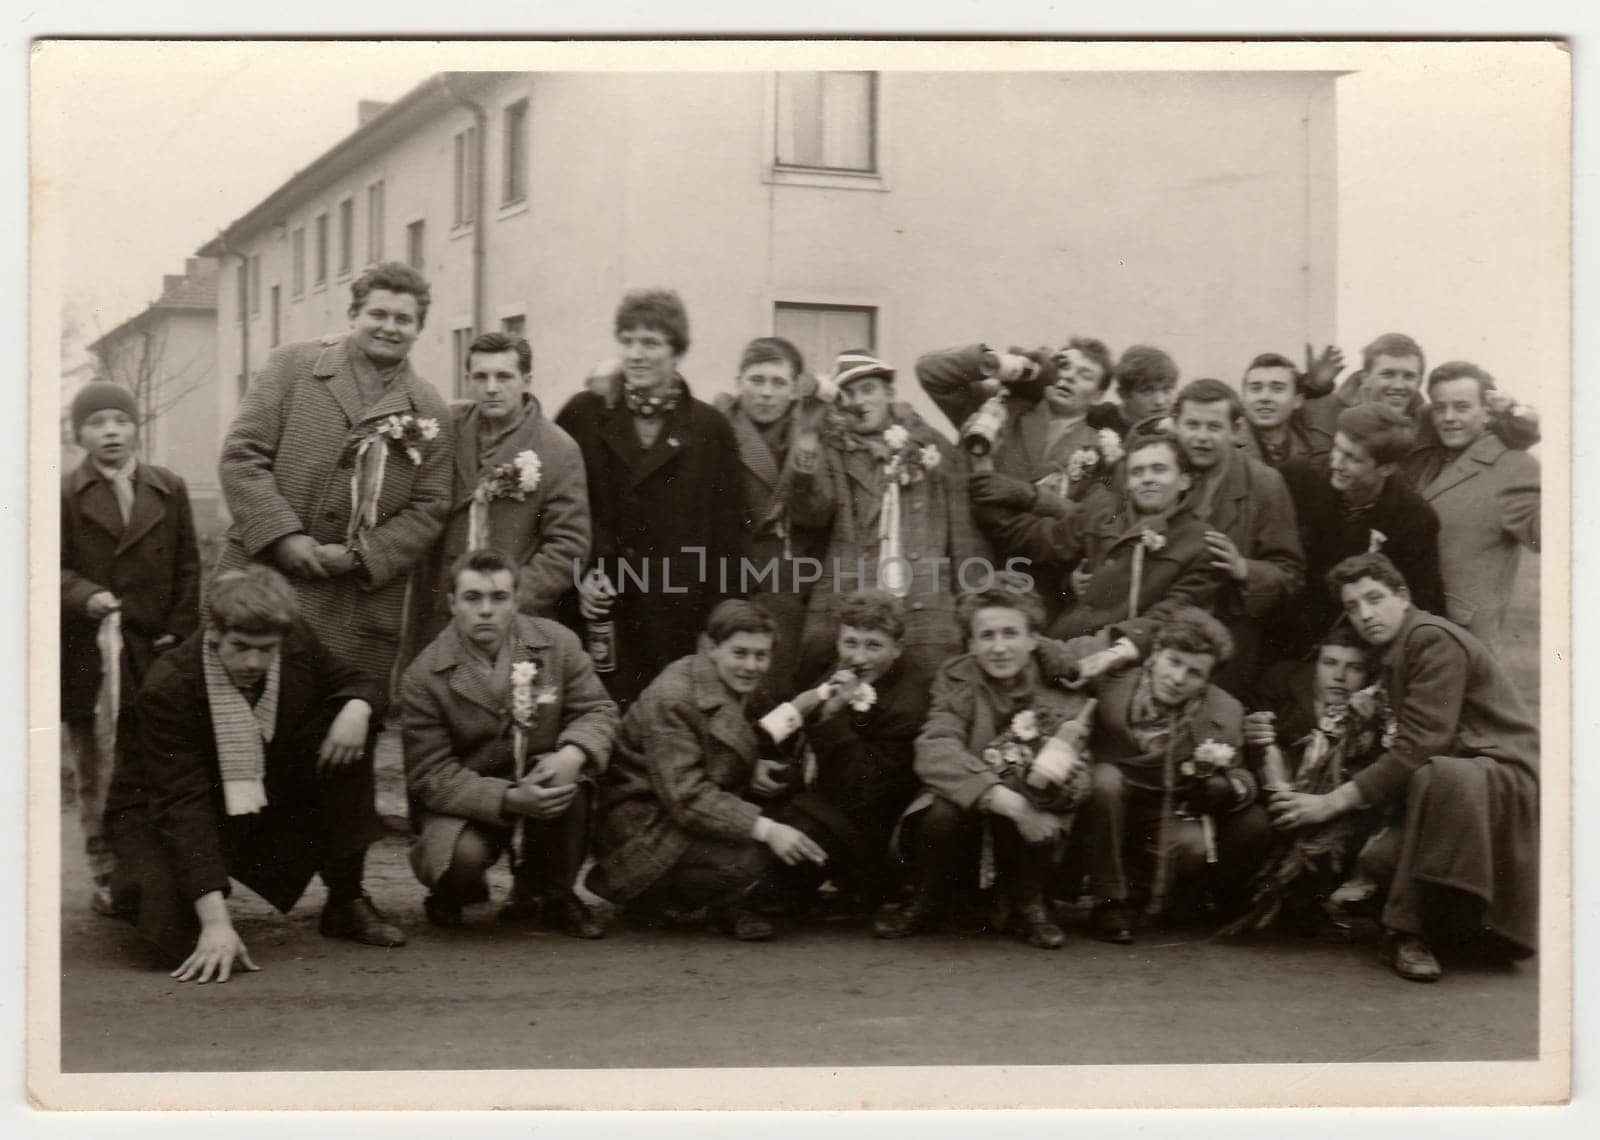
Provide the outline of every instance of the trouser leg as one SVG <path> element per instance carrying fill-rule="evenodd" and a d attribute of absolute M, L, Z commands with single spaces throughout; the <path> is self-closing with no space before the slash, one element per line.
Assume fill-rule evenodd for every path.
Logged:
<path fill-rule="evenodd" d="M 539 885 L 556 892 L 570 892 L 582 867 L 586 852 L 594 790 L 589 782 L 580 782 L 571 804 L 562 815 L 548 820 L 527 819 L 524 826 L 523 854 L 516 872 L 519 882 Z"/>
<path fill-rule="evenodd" d="M 1079 818 L 1084 856 L 1087 863 L 1089 890 L 1100 898 L 1122 901 L 1128 899 L 1128 884 L 1124 856 L 1127 824 L 1128 794 L 1121 771 L 1113 764 L 1102 763 L 1094 765 L 1090 798 Z"/>

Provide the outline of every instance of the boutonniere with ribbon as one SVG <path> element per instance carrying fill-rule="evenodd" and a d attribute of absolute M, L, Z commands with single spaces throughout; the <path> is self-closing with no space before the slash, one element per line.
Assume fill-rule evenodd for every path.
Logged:
<path fill-rule="evenodd" d="M 911 572 L 909 563 L 902 556 L 901 515 L 901 489 L 920 481 L 939 466 L 942 456 L 934 444 L 918 444 L 902 424 L 892 424 L 883 432 L 883 441 L 888 451 L 883 467 L 884 485 L 878 525 L 880 586 L 897 596 L 903 597 L 909 592 Z"/>
<path fill-rule="evenodd" d="M 1238 752 L 1234 746 L 1208 738 L 1196 748 L 1190 758 L 1181 762 L 1177 770 L 1191 792 L 1212 776 L 1220 773 L 1228 777 L 1230 787 L 1236 800 L 1253 792 L 1253 788 L 1242 780 L 1236 780 L 1230 773 Z M 1210 810 L 1202 810 L 1197 813 L 1201 824 L 1206 862 L 1214 865 L 1218 859 L 1216 847 L 1214 818 Z"/>
<path fill-rule="evenodd" d="M 531 659 L 514 662 L 511 668 L 511 725 L 514 778 L 519 783 L 527 774 L 530 735 L 537 722 L 540 707 L 558 702 L 559 696 L 552 686 L 537 687 L 542 672 L 539 663 Z M 513 829 L 511 844 L 513 859 L 520 864 L 525 843 L 525 817 L 519 816 Z"/>
<path fill-rule="evenodd" d="M 495 500 L 506 498 L 521 502 L 540 485 L 542 473 L 542 461 L 532 449 L 526 449 L 517 453 L 511 462 L 494 466 L 482 475 L 472 494 L 469 510 L 469 525 L 468 548 L 472 550 L 483 549 L 491 544 L 488 506 Z"/>
<path fill-rule="evenodd" d="M 1112 468 L 1125 456 L 1121 437 L 1112 428 L 1100 428 L 1097 433 L 1095 445 L 1078 448 L 1069 457 L 1066 473 L 1069 482 L 1076 483 L 1090 476 L 1108 476 Z"/>
<path fill-rule="evenodd" d="M 441 431 L 438 419 L 407 414 L 390 415 L 367 425 L 353 437 L 350 444 L 354 449 L 351 480 L 351 516 L 346 536 L 347 543 L 353 542 L 361 533 L 376 526 L 390 447 L 398 445 L 413 465 L 421 467 L 424 445 L 436 439 Z"/>
<path fill-rule="evenodd" d="M 1134 547 L 1132 568 L 1129 585 L 1128 604 L 1128 620 L 1138 617 L 1140 595 L 1142 586 L 1144 564 L 1147 553 L 1158 553 L 1167 546 L 1166 535 L 1146 526 L 1142 531 Z"/>

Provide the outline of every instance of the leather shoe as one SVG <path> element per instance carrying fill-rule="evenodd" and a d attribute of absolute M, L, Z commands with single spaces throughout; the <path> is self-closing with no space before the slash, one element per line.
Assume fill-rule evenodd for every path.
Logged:
<path fill-rule="evenodd" d="M 768 941 L 774 936 L 774 927 L 770 921 L 751 910 L 742 907 L 718 914 L 713 918 L 713 924 L 717 929 L 739 941 Z"/>
<path fill-rule="evenodd" d="M 387 921 L 367 896 L 363 895 L 347 903 L 324 906 L 319 925 L 319 931 L 324 937 L 350 939 L 364 944 L 382 947 L 397 947 L 406 944 L 406 936 L 399 927 Z"/>
<path fill-rule="evenodd" d="M 1060 949 L 1065 943 L 1064 933 L 1051 917 L 1046 907 L 1040 901 L 1021 905 L 1017 912 L 1017 921 L 1028 945 L 1043 949 Z"/>
<path fill-rule="evenodd" d="M 562 897 L 545 900 L 544 917 L 547 925 L 580 939 L 599 939 L 605 936 L 605 927 L 599 916 L 574 894 L 568 893 Z"/>
<path fill-rule="evenodd" d="M 108 917 L 121 917 L 121 913 L 109 887 L 105 885 L 95 885 L 90 900 L 91 909 L 97 914 Z"/>
<path fill-rule="evenodd" d="M 545 916 L 546 900 L 542 894 L 518 884 L 514 884 L 509 896 L 497 913 L 497 921 L 503 924 L 524 925 L 539 923 Z"/>
<path fill-rule="evenodd" d="M 1384 951 L 1384 959 L 1401 978 L 1418 982 L 1436 982 L 1442 976 L 1442 970 L 1435 956 L 1422 940 L 1414 935 L 1389 932 Z"/>
<path fill-rule="evenodd" d="M 915 897 L 901 905 L 886 903 L 878 911 L 874 918 L 872 930 L 874 936 L 883 939 L 898 939 L 911 936 L 926 926 L 931 913 L 926 898 Z"/>
<path fill-rule="evenodd" d="M 1134 941 L 1132 913 L 1125 904 L 1116 900 L 1104 900 L 1096 905 L 1091 917 L 1091 933 L 1094 938 L 1106 942 L 1120 944 L 1130 944 Z"/>

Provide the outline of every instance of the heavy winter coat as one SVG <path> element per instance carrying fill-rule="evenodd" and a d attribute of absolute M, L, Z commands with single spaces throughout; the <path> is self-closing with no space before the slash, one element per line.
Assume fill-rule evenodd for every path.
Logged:
<path fill-rule="evenodd" d="M 605 680 L 614 697 L 625 705 L 639 695 L 665 666 L 693 650 L 711 608 L 726 596 L 739 595 L 738 574 L 748 545 L 742 526 L 742 474 L 738 449 L 727 420 L 712 407 L 692 398 L 685 385 L 684 396 L 664 419 L 658 436 L 648 450 L 641 445 L 630 413 L 617 390 L 607 394 L 585 391 L 571 398 L 555 421 L 577 443 L 585 463 L 592 524 L 591 563 L 600 563 L 620 593 L 611 614 L 617 639 L 617 668 Z M 562 619 L 581 629 L 575 606 L 568 606 Z"/>
<path fill-rule="evenodd" d="M 304 532 L 321 544 L 343 544 L 352 509 L 350 480 L 356 441 L 378 420 L 394 414 L 431 418 L 440 424 L 440 434 L 421 448 L 421 464 L 412 464 L 398 444 L 391 444 L 376 525 L 361 542 L 367 576 L 352 573 L 326 579 L 293 579 L 301 615 L 333 653 L 387 685 L 399 648 L 408 578 L 441 533 L 450 502 L 452 449 L 447 406 L 434 390 L 404 363 L 378 402 L 365 410 L 349 354 L 354 350 L 347 337 L 293 344 L 274 350 L 253 382 L 224 441 L 219 468 L 222 489 L 233 520 L 218 566 L 219 571 L 258 561 L 270 563 L 273 543 L 286 536 Z"/>
<path fill-rule="evenodd" d="M 490 468 L 512 464 L 518 454 L 531 450 L 541 463 L 538 485 L 522 499 L 500 497 L 488 503 L 489 545 L 507 555 L 517 564 L 516 591 L 519 612 L 552 618 L 558 600 L 574 585 L 574 575 L 587 563 L 590 543 L 590 521 L 586 479 L 581 452 L 568 434 L 545 417 L 537 401 L 528 396 L 520 424 L 494 447 L 485 464 Z M 452 499 L 443 534 L 422 564 L 414 591 L 415 643 L 420 652 L 449 622 L 450 567 L 468 547 L 472 498 L 482 475 L 478 439 L 481 418 L 476 403 L 451 406 L 454 463 Z"/>
<path fill-rule="evenodd" d="M 192 514 L 184 480 L 167 469 L 140 462 L 133 473 L 134 504 L 125 527 L 111 486 L 88 459 L 61 479 L 61 718 L 67 722 L 91 719 L 103 674 L 96 638 L 100 623 L 84 611 L 89 597 L 106 590 L 120 599 L 125 668 L 125 702 L 130 704 L 149 665 L 154 641 L 167 633 L 181 640 L 198 628 L 199 558 Z"/>
<path fill-rule="evenodd" d="M 485 685 L 478 670 L 463 667 L 470 652 L 452 623 L 405 670 L 400 691 L 406 776 L 414 829 L 427 849 L 413 853 L 414 862 L 427 867 L 447 867 L 462 829 L 470 822 L 500 827 L 508 822 L 500 808 L 515 778 L 509 693 L 499 696 Z M 619 721 L 617 706 L 606 692 L 575 634 L 552 620 L 518 614 L 513 626 L 513 662 L 536 662 L 535 692 L 548 690 L 556 699 L 536 706 L 536 718 L 528 736 L 527 761 L 571 744 L 585 753 L 584 776 L 599 776 L 609 764 Z M 425 818 L 447 816 L 455 826 L 420 827 Z"/>

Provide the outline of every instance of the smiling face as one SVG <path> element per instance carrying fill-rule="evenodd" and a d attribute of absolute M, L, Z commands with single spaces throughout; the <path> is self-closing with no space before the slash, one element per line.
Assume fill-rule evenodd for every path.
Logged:
<path fill-rule="evenodd" d="M 1102 395 L 1107 370 L 1076 348 L 1068 348 L 1055 355 L 1058 377 L 1057 382 L 1046 391 L 1046 398 L 1051 411 L 1062 416 L 1084 416 Z"/>
<path fill-rule="evenodd" d="M 1410 606 L 1410 591 L 1404 587 L 1394 589 L 1372 578 L 1363 578 L 1355 582 L 1342 585 L 1340 592 L 1340 601 L 1345 614 L 1360 636 L 1371 645 L 1378 647 L 1388 646 L 1398 633 Z"/>
<path fill-rule="evenodd" d="M 1271 431 L 1283 426 L 1304 401 L 1297 389 L 1294 369 L 1279 367 L 1262 367 L 1252 369 L 1245 376 L 1241 387 L 1247 417 L 1253 426 L 1264 431 Z"/>
<path fill-rule="evenodd" d="M 221 632 L 216 643 L 217 656 L 232 684 L 241 689 L 253 687 L 264 679 L 269 671 L 283 641 L 283 635 L 276 633 L 256 634 L 233 630 Z"/>
<path fill-rule="evenodd" d="M 752 421 L 763 426 L 777 422 L 787 412 L 795 397 L 796 379 L 792 365 L 785 360 L 773 360 L 750 364 L 737 377 L 738 405 Z"/>
<path fill-rule="evenodd" d="M 839 405 L 851 430 L 865 435 L 884 430 L 890 422 L 894 391 L 892 382 L 881 376 L 869 376 L 849 382 L 840 392 Z"/>
<path fill-rule="evenodd" d="M 355 346 L 377 365 L 388 367 L 405 359 L 421 330 L 418 300 L 413 294 L 373 288 L 349 319 Z"/>
<path fill-rule="evenodd" d="M 513 574 L 508 569 L 486 573 L 468 569 L 459 574 L 451 594 L 450 605 L 453 621 L 459 633 L 488 655 L 497 654 L 507 635 L 516 613 L 516 604 Z"/>
<path fill-rule="evenodd" d="M 836 655 L 842 667 L 850 669 L 860 681 L 871 683 L 883 676 L 901 655 L 903 647 L 899 641 L 882 630 L 862 628 L 841 624 L 836 643 Z"/>
<path fill-rule="evenodd" d="M 968 647 L 985 675 L 997 681 L 1008 681 L 1016 677 L 1026 668 L 1037 643 L 1026 614 L 1020 610 L 1007 607 L 988 607 L 976 611 L 972 616 Z"/>
<path fill-rule="evenodd" d="M 1460 450 L 1469 446 L 1479 438 L 1488 427 L 1489 409 L 1483 399 L 1479 383 L 1470 376 L 1435 383 L 1431 389 L 1429 411 L 1441 441 L 1448 450 Z"/>
<path fill-rule="evenodd" d="M 1395 463 L 1382 464 L 1374 460 L 1366 448 L 1348 437 L 1344 432 L 1337 432 L 1329 456 L 1330 483 L 1340 494 L 1353 503 L 1362 503 L 1375 498 L 1386 480 L 1395 471 Z"/>
<path fill-rule="evenodd" d="M 530 377 L 521 373 L 517 353 L 514 349 L 501 352 L 475 352 L 470 354 L 467 375 L 469 392 L 483 418 L 492 422 L 505 420 L 520 404 Z"/>
<path fill-rule="evenodd" d="M 1368 668 L 1365 654 L 1357 648 L 1341 645 L 1324 645 L 1319 650 L 1316 662 L 1313 683 L 1313 696 L 1318 708 L 1347 704 L 1351 695 L 1366 685 L 1368 677 Z"/>
<path fill-rule="evenodd" d="M 1200 471 L 1208 471 L 1224 460 L 1235 445 L 1232 409 L 1228 401 L 1222 400 L 1203 402 L 1185 399 L 1178 407 L 1175 420 L 1175 432 L 1193 468 Z"/>
<path fill-rule="evenodd" d="M 1164 440 L 1146 443 L 1129 452 L 1126 459 L 1126 488 L 1136 513 L 1145 516 L 1161 515 L 1171 509 L 1192 484 L 1192 477 L 1183 470 L 1176 452 L 1178 444 Z"/>
<path fill-rule="evenodd" d="M 734 693 L 743 696 L 753 691 L 769 671 L 773 638 L 770 632 L 739 631 L 711 647 L 708 654 L 721 681 Z"/>
<path fill-rule="evenodd" d="M 631 388 L 653 391 L 663 388 L 669 384 L 676 373 L 680 357 L 665 333 L 659 330 L 643 326 L 635 326 L 618 333 L 617 340 L 625 383 Z"/>
<path fill-rule="evenodd" d="M 1414 355 L 1399 356 L 1378 354 L 1367 371 L 1365 390 L 1369 399 L 1386 404 L 1401 412 L 1406 412 L 1422 381 L 1422 361 Z"/>
<path fill-rule="evenodd" d="M 84 420 L 78 431 L 78 442 L 95 461 L 107 467 L 119 467 L 126 462 L 132 452 L 137 433 L 133 419 L 120 409 L 106 408 L 95 412 Z"/>
<path fill-rule="evenodd" d="M 1216 660 L 1210 653 L 1182 651 L 1169 646 L 1159 650 L 1152 656 L 1149 666 L 1153 695 L 1159 705 L 1169 708 L 1175 708 L 1198 696 L 1206 687 Z"/>

